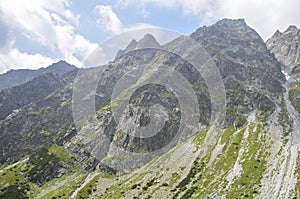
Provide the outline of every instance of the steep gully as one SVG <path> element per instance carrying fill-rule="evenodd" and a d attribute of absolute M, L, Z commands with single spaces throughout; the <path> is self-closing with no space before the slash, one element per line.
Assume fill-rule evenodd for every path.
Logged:
<path fill-rule="evenodd" d="M 289 87 L 290 83 L 295 80 L 287 75 L 285 73 L 287 81 L 284 86 L 285 88 L 284 99 L 286 108 L 291 121 L 292 121 L 292 127 L 291 131 L 289 135 L 289 141 L 287 144 L 287 150 L 288 154 L 287 158 L 285 162 L 285 171 L 282 180 L 281 186 L 279 192 L 278 198 L 289 198 L 292 193 L 294 188 L 295 188 L 296 179 L 295 172 L 297 160 L 298 155 L 299 145 L 300 121 L 299 113 L 297 112 L 291 103 L 290 99 L 289 98 Z"/>
<path fill-rule="evenodd" d="M 271 154 L 271 159 L 268 166 L 264 177 L 262 181 L 263 186 L 260 195 L 256 198 L 264 198 L 277 199 L 294 198 L 296 195 L 295 191 L 297 179 L 295 173 L 297 162 L 300 139 L 299 140 L 300 126 L 300 118 L 299 114 L 295 109 L 291 103 L 289 96 L 289 87 L 290 83 L 294 81 L 288 74 L 283 71 L 286 77 L 287 82 L 284 85 L 285 91 L 283 96 L 287 113 L 292 123 L 287 143 L 275 142 L 279 140 L 275 140 L 274 148 L 270 150 Z M 277 119 L 274 119 L 278 122 L 278 109 L 274 114 Z M 273 130 L 278 132 L 278 127 L 274 126 Z M 280 135 L 277 139 L 279 139 Z"/>

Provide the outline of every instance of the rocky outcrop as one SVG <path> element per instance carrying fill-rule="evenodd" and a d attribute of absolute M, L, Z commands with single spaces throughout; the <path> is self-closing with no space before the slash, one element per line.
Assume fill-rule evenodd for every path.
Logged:
<path fill-rule="evenodd" d="M 278 29 L 271 38 L 267 40 L 266 44 L 271 53 L 273 53 L 276 58 L 286 67 L 282 68 L 288 73 L 290 74 L 299 72 L 300 60 L 300 31 L 296 26 L 290 25 L 288 29 L 281 33 Z"/>
<path fill-rule="evenodd" d="M 200 43 L 210 54 L 214 60 L 223 78 L 227 94 L 227 124 L 231 124 L 236 123 L 239 128 L 245 121 L 245 117 L 251 112 L 256 109 L 269 112 L 270 113 L 275 109 L 277 96 L 283 92 L 282 83 L 285 81 L 284 76 L 281 72 L 281 65 L 275 58 L 270 55 L 264 42 L 257 32 L 248 26 L 243 19 L 234 20 L 228 19 L 222 19 L 214 25 L 207 27 L 201 27 L 190 36 Z"/>

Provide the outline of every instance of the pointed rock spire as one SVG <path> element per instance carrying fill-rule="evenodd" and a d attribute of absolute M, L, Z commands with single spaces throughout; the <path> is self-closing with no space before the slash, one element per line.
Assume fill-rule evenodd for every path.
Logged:
<path fill-rule="evenodd" d="M 132 40 L 126 48 L 125 50 L 119 50 L 116 56 L 116 58 L 118 58 L 123 55 L 131 51 L 139 49 L 148 48 L 160 48 L 160 45 L 152 34 L 148 33 L 141 39 L 142 40 L 137 41 L 134 39 Z"/>

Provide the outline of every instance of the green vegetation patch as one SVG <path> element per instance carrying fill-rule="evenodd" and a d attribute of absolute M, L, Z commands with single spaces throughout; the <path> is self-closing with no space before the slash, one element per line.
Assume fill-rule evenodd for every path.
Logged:
<path fill-rule="evenodd" d="M 100 198 L 105 198 L 109 199 L 114 198 L 120 198 L 125 197 L 125 193 L 132 189 L 141 189 L 140 188 L 142 185 L 141 186 L 140 182 L 148 173 L 149 172 L 145 172 L 141 173 L 138 173 L 133 176 L 129 179 L 126 179 L 108 188 Z M 146 189 L 148 189 L 149 188 L 145 188 L 140 190 L 139 190 L 139 194 L 145 193 Z"/>
<path fill-rule="evenodd" d="M 297 81 L 297 82 L 291 85 L 289 91 L 289 99 L 294 107 L 299 114 L 300 112 L 300 81 Z"/>
<path fill-rule="evenodd" d="M 197 148 L 197 149 L 202 145 L 203 141 L 204 141 L 208 131 L 208 128 L 203 131 L 199 133 L 195 136 L 194 135 L 193 142 L 196 146 Z"/>
<path fill-rule="evenodd" d="M 94 192 L 98 191 L 97 190 L 97 183 L 100 177 L 100 175 L 95 176 L 88 184 L 87 184 L 79 191 L 76 197 L 76 199 L 79 199 L 88 198 L 88 196 Z"/>
<path fill-rule="evenodd" d="M 111 109 L 116 107 L 119 106 L 115 103 L 111 103 L 107 105 L 98 110 L 97 113 L 101 113 L 102 112 L 111 110 Z"/>
<path fill-rule="evenodd" d="M 279 116 L 279 121 L 284 130 L 283 135 L 283 137 L 286 137 L 290 132 L 293 124 L 292 121 L 289 117 L 289 115 L 284 101 L 282 101 L 280 105 L 281 110 Z"/>
<path fill-rule="evenodd" d="M 300 198 L 300 152 L 298 152 L 298 155 L 296 167 L 295 174 L 297 178 L 297 181 L 295 189 L 296 198 Z"/>
<path fill-rule="evenodd" d="M 240 150 L 243 136 L 244 136 L 245 128 L 234 134 L 233 133 L 230 137 L 230 141 L 226 142 L 231 144 L 224 145 L 226 146 L 223 149 L 223 151 L 219 156 L 218 162 L 216 163 L 216 167 L 219 171 L 219 169 L 223 170 L 223 173 L 227 173 L 234 165 L 238 157 L 239 151 Z M 224 137 L 228 138 L 228 130 L 230 134 L 231 133 L 233 132 L 232 127 L 229 127 L 227 130 L 226 129 L 222 138 L 222 141 Z"/>
<path fill-rule="evenodd" d="M 26 184 L 27 182 L 25 179 L 27 173 L 31 170 L 33 166 L 29 164 L 23 163 L 21 163 L 17 165 L 8 169 L 4 169 L 1 173 L 0 171 L 0 187 L 4 188 L 7 187 L 14 185 L 22 184 Z M 8 189 L 14 188 L 14 186 L 10 188 Z M 3 191 L 0 192 L 0 193 L 2 192 L 3 194 Z"/>
<path fill-rule="evenodd" d="M 26 193 L 29 189 L 29 186 L 25 183 L 17 183 L 19 184 L 14 184 L 7 187 L 1 189 L 0 194 L 0 198 L 5 199 L 27 199 Z"/>
<path fill-rule="evenodd" d="M 243 170 L 241 176 L 237 179 L 235 181 L 232 185 L 230 190 L 226 193 L 226 198 L 253 198 L 258 191 L 261 186 L 261 181 L 264 172 L 266 168 L 266 161 L 268 154 L 266 151 L 266 146 L 263 144 L 267 142 L 266 141 L 264 136 L 266 133 L 261 124 L 251 124 L 249 130 L 248 142 L 246 144 L 247 150 L 243 154 L 241 163 Z"/>
<path fill-rule="evenodd" d="M 202 157 L 201 155 L 195 159 L 189 172 L 186 177 L 181 180 L 177 185 L 175 189 L 171 190 L 173 194 L 173 198 L 204 198 L 214 193 L 218 190 L 221 195 L 226 195 L 226 198 L 253 198 L 258 192 L 263 174 L 266 168 L 266 161 L 268 154 L 266 151 L 267 149 L 265 137 L 266 133 L 262 125 L 257 117 L 255 122 L 237 131 L 234 126 L 230 126 L 224 130 L 220 138 L 220 144 L 223 146 L 214 160 L 215 161 L 210 162 L 215 146 L 209 147 L 206 152 L 206 156 Z M 229 187 L 227 177 L 232 170 L 237 160 L 242 169 L 241 174 L 234 178 L 232 183 Z M 248 134 L 246 135 L 246 129 Z"/>
<path fill-rule="evenodd" d="M 54 155 L 61 161 L 71 161 L 71 156 L 68 152 L 63 146 L 53 145 L 48 149 L 48 154 L 51 155 L 53 154 Z"/>
<path fill-rule="evenodd" d="M 78 170 L 80 171 L 77 171 L 75 176 L 71 179 L 68 182 L 64 183 L 56 189 L 48 193 L 42 197 L 40 198 L 43 199 L 51 199 L 56 198 L 56 199 L 60 198 L 65 199 L 69 199 L 72 194 L 84 180 L 87 174 L 85 172 Z"/>
<path fill-rule="evenodd" d="M 31 190 L 30 185 L 31 184 L 26 181 L 26 176 L 29 171 L 33 168 L 33 165 L 27 163 L 27 162 L 24 162 L 17 164 L 14 166 L 10 166 L 3 168 L 2 172 L 0 172 L 0 188 L 1 186 L 0 193 L 0 198 L 7 199 L 18 198 L 22 199 L 27 198 L 26 193 Z"/>

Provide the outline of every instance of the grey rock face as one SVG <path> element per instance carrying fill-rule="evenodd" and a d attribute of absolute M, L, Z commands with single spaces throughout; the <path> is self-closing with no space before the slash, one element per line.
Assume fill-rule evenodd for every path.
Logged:
<path fill-rule="evenodd" d="M 300 64 L 300 29 L 299 29 L 295 26 L 289 26 L 288 29 L 281 33 L 281 32 L 277 30 L 273 36 L 266 42 L 267 46 L 271 53 L 273 53 L 276 58 L 285 66 L 284 70 L 290 74 L 296 72 Z"/>
<path fill-rule="evenodd" d="M 155 73 L 156 70 L 161 69 L 162 65 L 168 65 L 172 70 L 182 74 L 189 82 L 194 89 L 199 101 L 199 105 L 201 116 L 195 116 L 201 124 L 208 125 L 208 121 L 210 117 L 210 102 L 207 89 L 201 76 L 192 65 L 178 56 L 161 50 L 148 48 L 130 52 L 112 62 L 104 73 L 99 83 L 96 98 L 96 106 L 99 111 L 97 119 L 99 125 L 88 124 L 82 128 L 78 136 L 85 137 L 83 141 L 92 153 L 100 160 L 102 164 L 109 166 L 120 172 L 129 171 L 142 166 L 149 161 L 156 155 L 160 155 L 167 151 L 178 143 L 179 137 L 177 134 L 179 127 L 181 115 L 180 106 L 175 95 L 171 92 L 172 88 L 167 89 L 159 84 L 164 78 L 166 81 L 170 72 L 159 75 Z M 110 97 L 119 80 L 126 75 L 135 82 L 140 81 L 141 77 L 147 78 L 151 81 L 158 82 L 157 84 L 147 84 L 137 89 L 131 96 L 127 96 L 127 93 L 120 93 L 120 98 L 130 97 L 129 103 L 124 110 L 119 116 L 119 122 L 113 122 L 116 118 L 112 118 Z M 148 125 L 153 121 L 159 121 L 158 123 L 154 123 L 152 127 L 148 127 L 148 133 L 153 131 L 154 135 L 144 134 L 141 135 L 140 129 Z M 195 131 L 198 127 L 183 126 L 185 137 L 189 136 L 190 131 Z M 90 132 L 95 132 L 94 135 L 86 136 Z M 131 70 L 137 66 L 139 66 L 139 69 Z M 105 106 L 110 108 L 107 110 L 102 108 Z M 132 89 L 130 86 L 123 89 Z M 116 105 L 121 106 L 117 100 Z M 160 129 L 157 133 L 154 129 Z M 140 73 L 145 73 L 143 77 Z M 91 120 L 93 124 L 96 121 Z M 188 95 L 193 93 L 187 93 Z"/>
<path fill-rule="evenodd" d="M 227 93 L 227 113 L 225 126 L 232 125 L 239 128 L 244 125 L 249 114 L 255 110 L 260 111 L 267 116 L 275 109 L 283 91 L 282 84 L 285 80 L 281 70 L 281 65 L 275 58 L 270 55 L 264 42 L 259 35 L 242 20 L 231 20 L 225 19 L 212 26 L 198 29 L 191 37 L 202 45 L 212 56 L 222 76 Z M 172 133 L 177 131 L 180 118 L 180 112 L 176 111 L 177 103 L 173 95 L 158 87 L 150 87 L 131 97 L 130 103 L 123 113 L 119 115 L 120 120 L 117 124 L 112 122 L 112 115 L 110 111 L 102 112 L 99 117 L 101 121 L 100 128 L 86 128 L 85 132 L 96 130 L 99 139 L 89 140 L 91 151 L 100 151 L 104 154 L 98 154 L 102 163 L 119 171 L 130 171 L 143 165 L 151 159 L 153 155 L 138 157 L 139 153 L 155 151 L 165 145 L 173 137 Z M 201 76 L 193 66 L 173 54 L 162 52 L 156 49 L 142 49 L 124 54 L 111 63 L 101 79 L 97 91 L 96 101 L 99 109 L 110 103 L 112 92 L 120 78 L 133 68 L 137 66 L 147 65 L 155 68 L 159 61 L 174 68 L 186 78 L 196 92 L 199 102 L 201 116 L 198 124 L 207 127 L 210 116 L 211 105 L 208 91 Z M 166 115 L 173 119 L 171 124 L 166 123 L 161 133 L 149 138 L 141 139 L 134 136 L 138 133 L 137 129 L 148 124 L 150 120 L 150 107 L 148 103 L 157 103 L 170 108 L 167 112 L 158 110 L 160 116 Z M 183 40 L 179 38 L 163 46 L 170 51 L 175 48 L 180 48 Z M 131 79 L 139 78 L 143 70 L 130 74 Z M 139 42 L 132 41 L 126 50 L 135 49 Z M 107 136 L 101 136 L 108 126 Z M 97 146 L 100 142 L 101 149 Z M 104 158 L 106 153 L 109 158 Z"/>
<path fill-rule="evenodd" d="M 2 153 L 0 155 L 0 163 L 10 163 L 15 161 L 25 155 L 29 155 L 34 151 L 44 146 L 48 146 L 53 142 L 55 138 L 64 137 L 70 132 L 69 129 L 72 125 L 72 118 L 70 106 L 60 106 L 63 102 L 67 103 L 71 96 L 71 90 L 65 88 L 72 80 L 72 78 L 49 73 L 36 78 L 29 82 L 23 85 L 2 91 L 0 108 L 1 112 L 0 131 L 0 145 Z M 11 143 L 8 145 L 5 143 Z"/>
<path fill-rule="evenodd" d="M 51 93 L 58 89 L 62 89 L 65 83 L 59 76 L 52 73 L 50 73 L 41 76 L 21 86 L 17 86 L 7 90 L 1 91 L 0 102 L 0 120 L 4 120 L 13 110 L 18 109 L 26 105 L 39 100 L 47 96 Z"/>
<path fill-rule="evenodd" d="M 241 19 L 236 20 L 224 19 L 218 22 L 214 25 L 207 27 L 203 27 L 191 34 L 191 37 L 200 43 L 210 54 L 216 63 L 221 74 L 226 88 L 227 96 L 227 124 L 235 124 L 240 127 L 245 121 L 243 118 L 249 113 L 255 109 L 272 112 L 274 110 L 277 96 L 283 92 L 282 82 L 285 82 L 284 77 L 281 71 L 281 65 L 275 58 L 270 55 L 264 42 L 257 32 L 251 28 Z"/>

